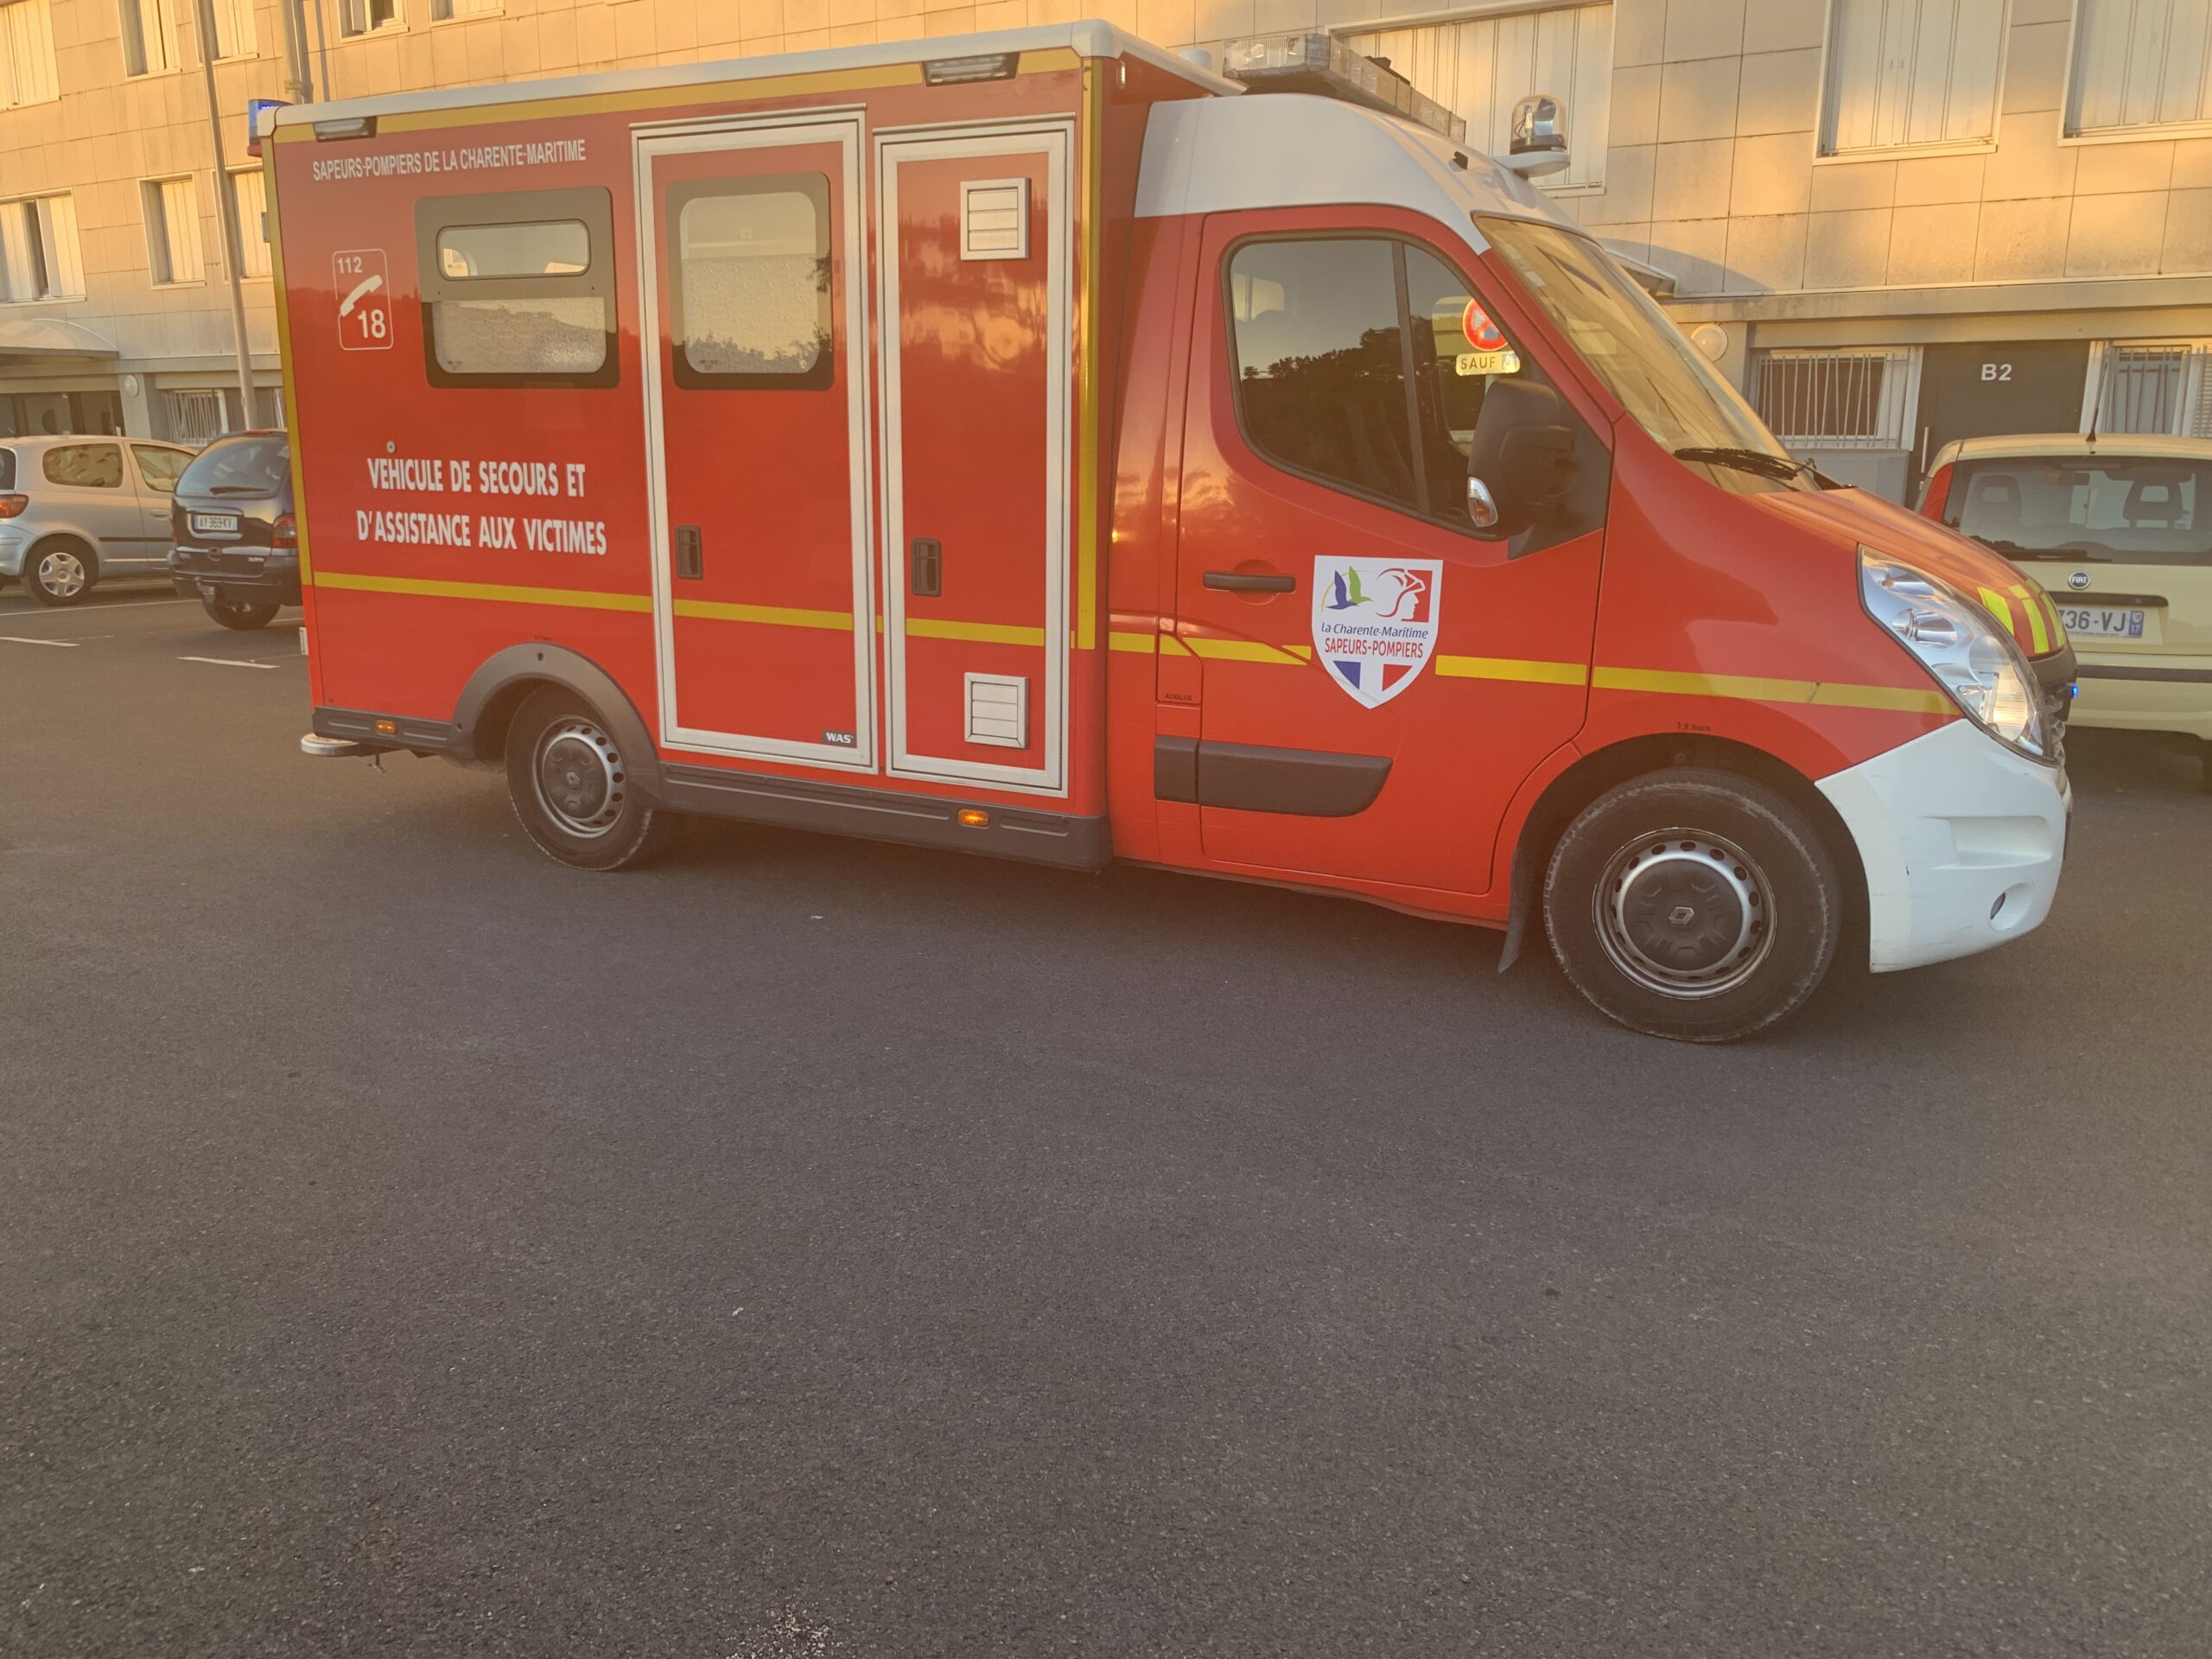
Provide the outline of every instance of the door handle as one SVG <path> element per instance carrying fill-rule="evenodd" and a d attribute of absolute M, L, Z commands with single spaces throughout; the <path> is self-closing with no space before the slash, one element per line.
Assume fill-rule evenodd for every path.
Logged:
<path fill-rule="evenodd" d="M 674 528 L 675 573 L 678 579 L 698 580 L 703 575 L 702 545 L 700 527 L 696 525 L 678 525 Z"/>
<path fill-rule="evenodd" d="M 1252 574 L 1231 571 L 1208 571 L 1203 574 L 1202 583 L 1205 588 L 1236 592 L 1291 592 L 1296 589 L 1296 578 L 1288 574 Z"/>
<path fill-rule="evenodd" d="M 939 540 L 916 537 L 910 543 L 910 594 L 918 597 L 939 597 L 942 593 L 942 548 Z"/>

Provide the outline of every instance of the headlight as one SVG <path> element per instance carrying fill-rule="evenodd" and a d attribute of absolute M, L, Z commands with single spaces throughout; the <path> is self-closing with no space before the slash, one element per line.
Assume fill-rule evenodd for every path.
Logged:
<path fill-rule="evenodd" d="M 2039 760 L 2050 758 L 2042 702 L 2033 670 L 2012 637 L 1984 608 L 1943 582 L 1900 560 L 1863 545 L 1859 549 L 1863 601 L 1869 613 L 1895 636 L 1974 721 L 2002 741 Z"/>

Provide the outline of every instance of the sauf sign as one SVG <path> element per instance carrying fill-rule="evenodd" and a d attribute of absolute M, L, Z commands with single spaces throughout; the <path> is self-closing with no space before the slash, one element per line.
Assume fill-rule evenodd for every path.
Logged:
<path fill-rule="evenodd" d="M 1434 653 L 1444 569 L 1441 560 L 1411 561 L 1322 556 L 1315 559 L 1312 626 L 1315 653 L 1340 688 L 1365 707 L 1380 707 L 1410 685 Z"/>

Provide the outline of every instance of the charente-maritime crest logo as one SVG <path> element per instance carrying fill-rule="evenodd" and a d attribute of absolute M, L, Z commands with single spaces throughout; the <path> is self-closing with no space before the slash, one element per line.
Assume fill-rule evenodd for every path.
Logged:
<path fill-rule="evenodd" d="M 1442 561 L 1317 556 L 1314 562 L 1313 636 L 1316 655 L 1338 685 L 1363 706 L 1378 708 L 1410 685 L 1431 658 L 1438 633 Z"/>

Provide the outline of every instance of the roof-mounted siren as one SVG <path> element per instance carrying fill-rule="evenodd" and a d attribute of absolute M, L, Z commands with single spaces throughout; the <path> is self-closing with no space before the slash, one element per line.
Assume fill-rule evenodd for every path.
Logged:
<path fill-rule="evenodd" d="M 1512 110 L 1509 156 L 1497 159 L 1501 166 L 1529 179 L 1564 171 L 1569 165 L 1567 115 L 1563 101 L 1550 94 L 1535 92 L 1518 100 Z"/>
<path fill-rule="evenodd" d="M 1459 143 L 1465 143 L 1465 121 L 1419 91 L 1384 60 L 1364 58 L 1332 35 L 1320 32 L 1297 32 L 1228 41 L 1222 49 L 1222 73 L 1243 84 L 1249 92 L 1299 92 L 1330 97 L 1413 121 Z"/>

